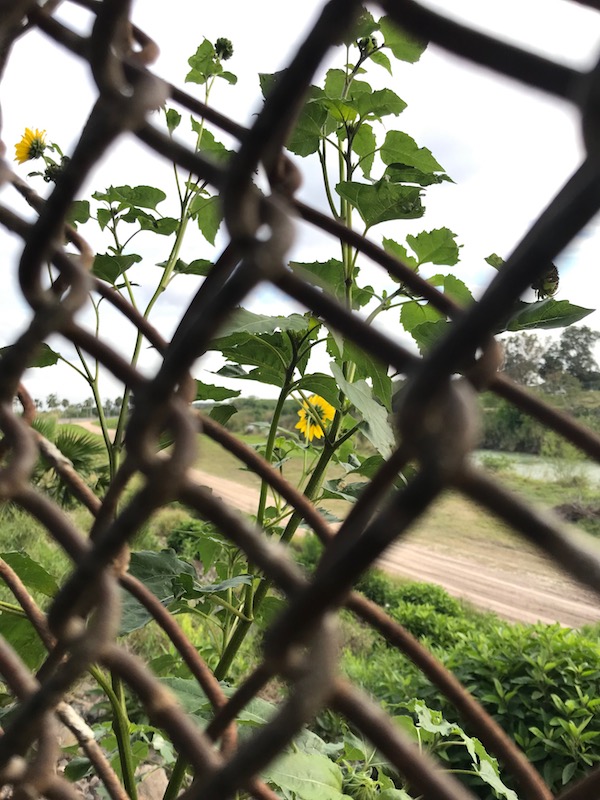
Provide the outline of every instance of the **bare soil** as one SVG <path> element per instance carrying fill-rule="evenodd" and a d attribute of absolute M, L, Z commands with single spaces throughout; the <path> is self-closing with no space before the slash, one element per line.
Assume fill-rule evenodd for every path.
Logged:
<path fill-rule="evenodd" d="M 464 599 L 483 610 L 490 610 L 511 621 L 555 623 L 575 627 L 600 621 L 600 596 L 582 587 L 555 566 L 553 562 L 517 537 L 507 533 L 501 538 L 487 536 L 483 525 L 476 524 L 461 540 L 432 536 L 426 518 L 411 535 L 391 546 L 380 560 L 379 566 L 388 572 L 440 585 L 453 595 Z M 252 512 L 257 508 L 257 490 L 196 470 L 197 478 L 226 501 L 243 511 Z"/>
<path fill-rule="evenodd" d="M 443 524 L 457 512 L 456 499 L 447 494 L 438 502 L 438 507 L 429 512 L 409 534 L 389 548 L 380 560 L 379 566 L 391 573 L 440 585 L 453 595 L 464 599 L 483 610 L 490 610 L 511 621 L 559 623 L 565 626 L 576 627 L 600 621 L 600 595 L 579 585 L 549 559 L 507 529 L 498 535 L 498 525 L 490 526 L 489 515 L 478 511 L 475 506 L 461 507 L 461 514 L 464 518 L 464 529 L 458 535 Z M 225 501 L 244 512 L 256 510 L 258 495 L 257 489 L 195 469 L 196 479 L 210 488 Z M 83 426 L 97 433 L 97 428 L 90 422 Z"/>

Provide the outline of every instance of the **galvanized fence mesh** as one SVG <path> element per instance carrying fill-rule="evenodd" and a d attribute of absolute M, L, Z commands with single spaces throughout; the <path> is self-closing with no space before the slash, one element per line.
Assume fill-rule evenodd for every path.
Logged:
<path fill-rule="evenodd" d="M 0 224 L 23 240 L 18 275 L 21 291 L 32 312 L 31 322 L 0 360 L 0 418 L 5 456 L 0 472 L 1 499 L 14 502 L 42 524 L 75 565 L 46 615 L 40 612 L 8 564 L 0 564 L 2 576 L 49 651 L 42 669 L 34 677 L 7 643 L 0 641 L 0 675 L 18 702 L 0 737 L 0 778 L 19 796 L 77 796 L 76 788 L 57 773 L 57 718 L 70 726 L 112 798 L 125 797 L 119 781 L 85 725 L 64 698 L 92 663 L 109 667 L 140 698 L 152 723 L 165 732 L 196 775 L 184 796 L 220 800 L 243 790 L 260 799 L 278 796 L 256 776 L 321 709 L 331 707 L 369 738 L 425 798 L 471 798 L 469 791 L 416 749 L 380 708 L 337 674 L 336 612 L 344 605 L 410 658 L 455 705 L 471 730 L 513 775 L 523 798 L 552 797 L 536 769 L 450 673 L 384 611 L 352 590 L 357 578 L 449 487 L 458 490 L 510 524 L 584 584 L 597 590 L 600 580 L 598 551 L 574 541 L 552 518 L 535 510 L 474 467 L 468 457 L 476 442 L 476 392 L 494 391 L 573 443 L 593 459 L 600 460 L 599 436 L 530 395 L 499 373 L 498 349 L 491 334 L 514 303 L 600 208 L 600 72 L 583 73 L 472 30 L 410 0 L 389 0 L 377 6 L 405 29 L 473 61 L 579 106 L 587 159 L 540 216 L 477 303 L 464 311 L 379 247 L 293 197 L 301 176 L 282 150 L 309 83 L 328 50 L 352 24 L 361 7 L 355 0 L 330 0 L 248 130 L 155 76 L 149 69 L 157 46 L 129 21 L 130 3 L 112 0 L 78 2 L 96 15 L 92 33 L 84 37 L 57 20 L 55 0 L 0 2 L 0 57 L 4 68 L 14 43 L 34 28 L 90 64 L 98 97 L 71 159 L 45 202 L 15 175 L 4 146 L 0 177 L 32 204 L 38 215 L 32 224 L 13 211 L 8 192 L 0 206 Z M 189 372 L 229 313 L 262 282 L 269 282 L 409 379 L 397 421 L 399 445 L 334 536 L 317 510 L 260 457 L 190 406 Z M 123 132 L 137 137 L 161 156 L 188 170 L 220 191 L 230 242 L 184 313 L 170 343 L 90 271 L 94 252 L 77 232 L 64 226 L 67 211 L 90 170 Z M 176 499 L 212 522 L 287 599 L 286 609 L 268 631 L 261 663 L 230 698 L 158 600 L 127 572 L 127 547 L 155 510 Z M 126 458 L 103 500 L 96 498 L 67 463 L 61 462 L 28 425 L 35 411 L 20 378 L 48 335 L 58 333 L 86 351 L 135 393 L 135 406 L 128 424 Z M 286 255 L 298 217 L 352 245 L 454 321 L 447 333 L 426 358 L 419 358 L 286 268 Z M 328 546 L 316 572 L 309 581 L 286 552 L 193 479 L 196 433 L 214 438 L 280 493 Z M 165 631 L 214 705 L 214 719 L 201 731 L 147 667 L 117 642 L 120 585 L 139 599 Z M 75 320 L 90 291 L 100 293 L 142 331 L 163 359 L 154 377 L 148 378 L 128 364 L 110 342 L 96 339 Z M 170 98 L 239 139 L 239 149 L 230 164 L 215 163 L 169 138 L 150 121 L 150 113 Z M 60 508 L 31 485 L 30 477 L 41 448 L 96 518 L 91 531 L 78 530 Z M 289 682 L 289 692 L 275 717 L 237 746 L 234 719 L 274 675 Z M 571 800 L 597 795 L 600 771 L 593 771 L 564 795 Z M 419 470 L 404 489 L 393 488 L 394 479 L 408 461 L 417 461 Z M 133 474 L 141 476 L 139 487 L 122 510 L 115 511 L 124 488 Z M 167 429 L 174 443 L 166 457 L 156 456 L 158 436 Z M 269 177 L 270 192 L 258 193 L 252 178 L 260 165 Z M 51 261 L 60 276 L 49 289 L 44 278 L 46 261 Z M 16 413 L 13 400 L 19 396 L 25 413 Z"/>

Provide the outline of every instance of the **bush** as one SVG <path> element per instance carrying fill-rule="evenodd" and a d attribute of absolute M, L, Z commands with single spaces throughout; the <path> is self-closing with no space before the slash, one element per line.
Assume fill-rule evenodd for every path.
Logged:
<path fill-rule="evenodd" d="M 448 648 L 454 621 L 449 619 L 446 633 L 434 627 L 440 624 L 439 617 L 429 624 L 446 644 L 433 649 L 437 655 L 515 741 L 540 771 L 552 790 L 556 792 L 571 781 L 580 777 L 600 760 L 600 644 L 579 632 L 558 626 L 501 624 L 480 632 L 474 624 L 460 634 L 460 640 Z M 371 677 L 358 667 L 358 660 L 346 659 L 350 675 L 387 704 L 391 711 L 400 710 L 411 698 L 418 697 L 442 712 L 449 721 L 459 722 L 456 711 L 421 674 L 403 657 L 389 650 L 383 658 L 377 657 L 377 670 L 370 669 Z"/>

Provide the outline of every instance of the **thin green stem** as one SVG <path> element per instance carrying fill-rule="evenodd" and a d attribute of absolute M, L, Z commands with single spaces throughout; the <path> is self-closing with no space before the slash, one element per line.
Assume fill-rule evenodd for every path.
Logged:
<path fill-rule="evenodd" d="M 116 739 L 118 748 L 124 787 L 131 800 L 137 800 L 137 789 L 135 779 L 135 770 L 130 737 L 130 723 L 127 713 L 123 685 L 119 677 L 112 675 L 112 683 L 108 681 L 98 667 L 93 666 L 88 669 L 106 695 L 112 710 L 112 724 Z"/>

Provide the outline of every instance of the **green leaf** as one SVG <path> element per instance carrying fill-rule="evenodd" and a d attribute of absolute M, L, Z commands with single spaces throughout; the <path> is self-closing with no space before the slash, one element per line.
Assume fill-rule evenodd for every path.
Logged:
<path fill-rule="evenodd" d="M 389 47 L 396 58 L 402 61 L 414 63 L 419 60 L 422 54 L 427 47 L 427 43 L 416 39 L 411 35 L 406 33 L 392 20 L 388 17 L 382 17 L 379 21 L 380 30 L 383 35 L 385 46 Z"/>
<path fill-rule="evenodd" d="M 360 157 L 359 165 L 365 177 L 370 179 L 370 173 L 372 168 L 377 147 L 375 135 L 371 126 L 363 122 L 359 127 L 352 139 L 352 150 Z"/>
<path fill-rule="evenodd" d="M 201 585 L 188 574 L 183 574 L 173 578 L 174 586 L 178 589 L 183 590 L 185 597 L 189 599 L 195 599 L 203 596 L 207 594 L 215 594 L 229 590 L 238 588 L 244 585 L 250 585 L 253 580 L 253 576 L 246 574 L 239 575 L 225 579 L 217 584 L 211 584 Z"/>
<path fill-rule="evenodd" d="M 409 187 L 381 180 L 374 184 L 365 184 L 354 182 L 342 182 L 336 186 L 336 191 L 356 208 L 368 228 L 381 222 L 398 219 L 413 219 L 421 217 L 424 213 L 424 208 L 421 202 L 421 192 L 419 188 Z"/>
<path fill-rule="evenodd" d="M 19 577 L 28 589 L 39 592 L 49 597 L 53 597 L 58 590 L 58 585 L 54 577 L 40 564 L 35 561 L 27 554 L 21 551 L 14 551 L 1 553 L 0 556 L 14 571 Z"/>
<path fill-rule="evenodd" d="M 141 185 L 135 187 L 125 186 L 111 187 L 104 193 L 94 193 L 93 196 L 96 200 L 119 204 L 123 208 L 129 207 L 144 208 L 149 208 L 155 211 L 157 205 L 161 202 L 166 199 L 166 194 L 161 190 L 151 186 Z"/>
<path fill-rule="evenodd" d="M 165 112 L 167 128 L 171 134 L 176 130 L 180 123 L 182 118 L 179 112 L 172 108 L 168 108 Z"/>
<path fill-rule="evenodd" d="M 170 677 L 160 678 L 160 683 L 167 687 L 175 696 L 185 712 L 192 715 L 199 715 L 200 710 L 204 709 L 206 714 L 206 718 L 210 717 L 210 711 L 207 707 L 207 698 L 197 681 L 189 678 Z"/>
<path fill-rule="evenodd" d="M 35 671 L 40 667 L 46 655 L 46 650 L 38 636 L 36 630 L 27 618 L 14 615 L 3 611 L 0 615 L 0 635 L 19 655 L 25 664 L 30 670 Z"/>
<path fill-rule="evenodd" d="M 418 262 L 414 257 L 409 255 L 405 247 L 390 239 L 384 237 L 382 242 L 384 250 L 400 260 L 403 264 L 416 271 L 418 270 Z"/>
<path fill-rule="evenodd" d="M 302 158 L 317 152 L 323 133 L 323 127 L 327 119 L 328 113 L 324 98 L 320 97 L 306 103 L 295 127 L 286 145 L 288 150 Z M 311 94 L 319 94 L 313 90 Z"/>
<path fill-rule="evenodd" d="M 138 220 L 141 230 L 148 230 L 161 235 L 170 235 L 176 231 L 180 223 L 178 219 L 169 217 L 155 218 L 150 215 L 139 215 Z"/>
<path fill-rule="evenodd" d="M 341 43 L 345 44 L 349 46 L 353 44 L 357 41 L 371 34 L 379 29 L 379 25 L 374 19 L 371 13 L 364 9 L 364 6 L 356 22 L 352 27 L 349 33 L 346 34 Z"/>
<path fill-rule="evenodd" d="M 373 63 L 386 69 L 389 74 L 392 75 L 392 69 L 390 60 L 386 54 L 381 51 L 376 51 L 371 54 L 370 58 Z"/>
<path fill-rule="evenodd" d="M 557 301 L 551 297 L 540 301 L 532 303 L 525 303 L 521 302 L 517 304 L 519 308 L 518 312 L 511 317 L 505 329 L 511 331 L 518 331 L 536 328 L 547 329 L 566 327 L 584 318 L 593 312 L 593 310 L 571 304 L 568 300 Z"/>
<path fill-rule="evenodd" d="M 430 350 L 446 333 L 450 324 L 444 319 L 440 319 L 436 321 L 427 321 L 415 326 L 411 331 L 411 334 L 415 340 L 421 353 L 424 354 Z"/>
<path fill-rule="evenodd" d="M 199 148 L 200 152 L 207 154 L 217 162 L 224 163 L 228 161 L 233 154 L 233 151 L 227 148 L 215 138 L 211 131 L 204 128 L 201 139 Z"/>
<path fill-rule="evenodd" d="M 505 260 L 496 254 L 494 253 L 489 256 L 485 258 L 485 261 L 496 270 L 500 270 L 503 266 L 505 264 Z"/>
<path fill-rule="evenodd" d="M 400 313 L 400 320 L 403 327 L 408 333 L 412 333 L 415 328 L 425 322 L 435 322 L 446 318 L 437 309 L 428 303 L 426 304 L 414 300 L 403 304 Z"/>
<path fill-rule="evenodd" d="M 347 483 L 345 478 L 337 478 L 328 480 L 324 483 L 322 499 L 340 499 L 354 504 L 369 482 L 351 482 Z"/>
<path fill-rule="evenodd" d="M 256 334 L 273 333 L 278 330 L 300 332 L 307 329 L 307 317 L 296 313 L 285 316 L 272 316 L 257 314 L 240 307 L 230 315 L 228 320 L 219 330 L 219 339 L 238 333 Z"/>
<path fill-rule="evenodd" d="M 217 62 L 214 47 L 207 39 L 204 39 L 197 49 L 195 54 L 188 59 L 188 64 L 191 68 L 185 79 L 186 83 L 195 83 L 201 85 L 205 84 L 209 77 L 216 75 L 223 71 L 221 65 Z"/>
<path fill-rule="evenodd" d="M 197 194 L 193 200 L 190 207 L 190 213 L 197 223 L 200 231 L 204 237 L 211 245 L 215 245 L 215 238 L 221 224 L 223 214 L 219 196 L 206 196 L 202 194 Z"/>
<path fill-rule="evenodd" d="M 430 150 L 424 147 L 419 148 L 414 139 L 404 132 L 398 131 L 388 131 L 380 151 L 381 160 L 387 165 L 398 163 L 404 166 L 414 167 L 424 173 L 444 172 L 443 168 L 433 156 Z"/>
<path fill-rule="evenodd" d="M 237 412 L 237 408 L 230 404 L 226 404 L 222 405 L 216 405 L 211 410 L 209 416 L 221 425 L 225 425 L 232 416 Z"/>
<path fill-rule="evenodd" d="M 221 71 L 217 76 L 223 79 L 231 85 L 235 85 L 238 79 L 237 76 L 229 71 Z"/>
<path fill-rule="evenodd" d="M 326 400 L 335 408 L 339 408 L 339 390 L 335 381 L 331 376 L 321 373 L 314 373 L 304 376 L 296 385 L 297 389 L 315 394 Z"/>
<path fill-rule="evenodd" d="M 38 347 L 36 354 L 27 366 L 29 368 L 42 368 L 56 364 L 61 356 L 45 343 L 41 343 Z M 0 352 L 8 348 L 2 348 Z"/>
<path fill-rule="evenodd" d="M 177 259 L 173 271 L 182 274 L 191 274 L 205 277 L 211 271 L 213 264 L 210 260 L 204 259 L 196 259 L 188 264 L 180 259 Z M 162 262 L 156 265 L 165 268 L 168 262 Z"/>
<path fill-rule="evenodd" d="M 51 349 L 46 343 L 43 343 L 38 346 L 37 353 L 27 365 L 27 368 L 42 368 L 56 364 L 60 357 L 60 355 Z M 13 347 L 13 344 L 5 347 L 0 348 L 0 358 L 9 354 Z"/>
<path fill-rule="evenodd" d="M 333 375 L 337 382 L 339 387 L 360 414 L 365 423 L 365 427 L 361 429 L 364 434 L 372 443 L 380 454 L 385 458 L 390 455 L 395 443 L 394 433 L 388 420 L 388 414 L 385 408 L 377 402 L 373 396 L 373 392 L 364 379 L 351 384 L 346 380 L 341 368 L 333 361 L 330 366 Z"/>
<path fill-rule="evenodd" d="M 386 88 L 362 94 L 357 99 L 357 104 L 358 110 L 362 118 L 372 118 L 381 119 L 383 116 L 392 115 L 398 116 L 407 106 L 406 102 L 404 101 L 396 94 L 391 90 Z"/>
<path fill-rule="evenodd" d="M 373 394 L 385 407 L 389 411 L 391 411 L 392 387 L 392 382 L 388 374 L 388 365 L 367 353 L 360 347 L 350 340 L 343 339 L 343 353 L 340 353 L 339 345 L 333 337 L 328 337 L 328 351 L 339 362 L 352 362 L 355 366 L 355 377 L 359 379 L 363 378 L 370 379 L 373 387 Z"/>
<path fill-rule="evenodd" d="M 271 764 L 262 774 L 263 779 L 276 786 L 283 792 L 299 800 L 351 800 L 342 792 L 342 773 L 340 767 L 324 755 L 317 753 L 292 752 L 284 755 Z"/>
<path fill-rule="evenodd" d="M 444 294 L 446 295 L 462 307 L 466 307 L 473 302 L 473 297 L 470 291 L 464 282 L 452 275 L 448 275 L 444 276 Z"/>
<path fill-rule="evenodd" d="M 446 182 L 455 183 L 448 175 L 443 173 L 437 174 L 422 171 L 410 166 L 395 162 L 387 167 L 384 174 L 384 177 L 395 183 L 403 183 L 416 184 L 423 187 L 439 184 Z"/>
<path fill-rule="evenodd" d="M 147 551 L 132 552 L 130 557 L 129 572 L 147 587 L 163 605 L 167 605 L 174 600 L 173 579 L 182 574 L 195 575 L 194 567 L 178 558 L 172 550 L 166 550 L 161 552 Z M 120 635 L 124 635 L 145 626 L 153 617 L 133 596 L 123 590 Z"/>
<path fill-rule="evenodd" d="M 239 396 L 241 392 L 238 390 L 228 389 L 224 387 L 206 384 L 196 379 L 196 394 L 195 401 L 205 401 L 212 400 L 217 402 Z"/>
<path fill-rule="evenodd" d="M 317 86 L 310 86 L 307 95 L 307 100 L 301 112 L 297 123 L 287 143 L 287 148 L 297 155 L 304 157 L 317 152 L 323 133 L 323 128 L 327 120 L 328 112 L 324 104 L 325 92 Z M 260 86 L 263 97 L 267 97 L 283 74 L 283 71 L 271 74 L 261 73 L 259 77 Z"/>
<path fill-rule="evenodd" d="M 97 220 L 101 230 L 104 230 L 106 226 L 112 219 L 112 214 L 110 210 L 105 208 L 97 208 Z"/>
<path fill-rule="evenodd" d="M 140 255 L 135 254 L 123 255 L 113 255 L 107 253 L 96 255 L 94 261 L 92 272 L 95 276 L 112 284 L 116 282 L 119 277 L 135 263 L 139 263 L 142 259 Z"/>
<path fill-rule="evenodd" d="M 73 225 L 78 223 L 82 224 L 88 221 L 90 217 L 90 203 L 86 200 L 77 200 L 72 202 L 66 217 L 66 222 Z"/>
<path fill-rule="evenodd" d="M 423 231 L 416 236 L 407 235 L 406 241 L 417 256 L 419 265 L 426 263 L 453 266 L 459 261 L 459 247 L 455 240 L 456 234 L 444 227 L 427 232 Z"/>

